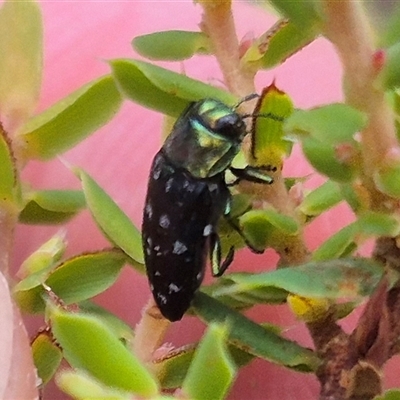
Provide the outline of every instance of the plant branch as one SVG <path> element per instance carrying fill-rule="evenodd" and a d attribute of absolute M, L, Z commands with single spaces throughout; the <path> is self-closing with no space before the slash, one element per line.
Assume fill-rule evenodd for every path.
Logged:
<path fill-rule="evenodd" d="M 246 71 L 240 66 L 239 44 L 236 33 L 235 26 L 231 10 L 231 0 L 213 1 L 202 0 L 200 2 L 204 11 L 201 25 L 202 29 L 209 37 L 213 47 L 213 51 L 219 63 L 226 84 L 229 90 L 240 98 L 242 98 L 251 93 L 255 93 L 254 80 L 254 72 Z M 244 103 L 244 110 L 246 105 Z"/>
<path fill-rule="evenodd" d="M 171 323 L 162 316 L 152 297 L 151 297 L 142 312 L 142 317 L 135 329 L 135 336 L 132 345 L 132 349 L 135 355 L 141 360 L 146 363 L 150 363 L 153 358 L 153 354 L 161 345 L 167 330 Z"/>
<path fill-rule="evenodd" d="M 364 172 L 366 176 L 365 184 L 372 192 L 376 190 L 372 181 L 373 174 L 381 167 L 388 155 L 393 154 L 393 149 L 397 149 L 397 144 L 393 113 L 389 105 L 385 100 L 385 91 L 376 84 L 376 79 L 379 69 L 374 62 L 376 51 L 370 26 L 362 8 L 362 2 L 347 0 L 325 0 L 325 12 L 327 17 L 324 30 L 326 35 L 336 48 L 343 66 L 344 80 L 344 86 L 346 101 L 351 105 L 366 113 L 368 120 L 368 125 L 361 133 L 362 140 L 361 142 L 364 165 Z"/>
<path fill-rule="evenodd" d="M 218 61 L 226 83 L 230 91 L 242 98 L 247 95 L 255 92 L 254 79 L 256 71 L 240 62 L 239 46 L 231 9 L 231 0 L 221 1 L 200 1 L 204 9 L 202 24 L 202 29 L 210 37 L 215 56 Z M 248 185 L 244 182 L 241 188 L 246 192 L 252 192 L 257 198 L 269 203 L 282 213 L 296 218 L 295 206 L 291 199 L 285 186 L 281 170 L 277 170 L 273 175 L 274 182 L 272 186 L 260 185 Z M 287 245 L 277 250 L 281 257 L 281 265 L 293 265 L 302 263 L 307 261 L 309 253 L 304 243 L 302 232 Z M 241 108 L 244 113 L 251 114 L 254 108 L 254 102 L 245 102 Z M 248 150 L 250 146 L 249 142 L 245 141 L 243 147 Z"/>

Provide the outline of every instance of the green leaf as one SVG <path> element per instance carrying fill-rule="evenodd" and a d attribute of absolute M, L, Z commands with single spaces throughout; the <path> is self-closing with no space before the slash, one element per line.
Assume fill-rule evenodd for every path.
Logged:
<path fill-rule="evenodd" d="M 177 118 L 190 102 L 209 97 L 218 99 L 228 104 L 234 104 L 237 100 L 232 94 L 188 77 L 142 61 L 136 60 L 128 60 L 121 59 L 111 61 L 112 71 L 122 93 L 130 99 L 144 106 Z"/>
<path fill-rule="evenodd" d="M 385 21 L 384 31 L 379 35 L 378 35 L 377 39 L 379 42 L 379 47 L 386 48 L 395 44 L 400 41 L 400 32 L 398 28 L 400 25 L 400 7 L 398 3 L 389 17 L 388 21 Z"/>
<path fill-rule="evenodd" d="M 290 153 L 291 144 L 283 135 L 283 128 L 285 119 L 293 112 L 293 104 L 289 96 L 276 87 L 273 82 L 271 85 L 264 89 L 255 108 L 254 113 L 256 117 L 253 121 L 252 130 L 252 145 L 251 154 L 254 161 L 253 165 L 260 166 L 273 165 L 279 169 L 282 165 L 282 158 Z"/>
<path fill-rule="evenodd" d="M 76 400 L 100 399 L 109 400 L 131 400 L 132 396 L 128 393 L 109 388 L 84 372 L 79 370 L 71 371 L 73 370 L 61 370 L 56 377 L 56 383 L 61 390 Z"/>
<path fill-rule="evenodd" d="M 39 274 L 40 278 L 30 287 L 33 287 L 44 282 L 49 272 L 49 268 L 53 268 L 60 260 L 64 253 L 67 245 L 64 231 L 60 231 L 42 245 L 24 260 L 19 269 L 17 275 L 20 277 L 26 277 L 28 276 L 33 277 L 33 275 Z"/>
<path fill-rule="evenodd" d="M 42 191 L 34 191 L 24 194 L 26 203 L 24 208 L 19 215 L 19 222 L 27 224 L 58 224 L 66 221 L 74 216 L 85 207 L 85 198 L 82 191 L 72 190 L 44 190 Z"/>
<path fill-rule="evenodd" d="M 287 295 L 287 291 L 274 287 L 263 288 L 244 293 L 240 290 L 236 290 L 237 288 L 235 282 L 230 279 L 230 274 L 222 277 L 214 284 L 207 286 L 202 286 L 202 291 L 222 303 L 234 309 L 244 309 L 249 308 L 257 304 L 282 304 L 286 302 Z"/>
<path fill-rule="evenodd" d="M 275 9 L 277 9 L 280 13 L 286 17 L 294 23 L 300 28 L 306 29 L 312 26 L 318 26 L 320 22 L 320 17 L 317 10 L 316 6 L 313 1 L 305 0 L 288 1 L 286 0 L 272 0 L 267 3 L 271 3 Z"/>
<path fill-rule="evenodd" d="M 347 182 L 352 180 L 355 174 L 355 169 L 352 165 L 343 163 L 338 160 L 334 147 L 326 142 L 315 139 L 311 137 L 307 137 L 302 140 L 302 145 L 303 151 L 308 160 L 315 169 L 321 173 L 334 180 L 340 182 Z"/>
<path fill-rule="evenodd" d="M 375 172 L 373 176 L 374 182 L 379 190 L 384 193 L 394 198 L 399 199 L 400 197 L 400 187 L 399 183 L 400 179 L 400 163 L 392 163 L 389 165 L 385 165 L 379 170 Z"/>
<path fill-rule="evenodd" d="M 170 351 L 161 359 L 153 360 L 153 365 L 154 371 L 162 388 L 165 389 L 172 389 L 181 387 L 195 353 L 197 344 L 191 344 Z M 254 356 L 232 345 L 228 345 L 229 352 L 237 367 L 241 367 L 249 363 L 254 357 Z M 271 324 L 262 324 L 263 328 L 277 334 L 281 332 L 280 328 Z"/>
<path fill-rule="evenodd" d="M 30 158 L 45 160 L 53 158 L 59 154 L 69 150 L 108 122 L 118 110 L 121 104 L 121 97 L 112 77 L 107 75 L 87 84 L 31 120 L 23 127 L 21 138 L 26 145 L 26 155 Z"/>
<path fill-rule="evenodd" d="M 76 256 L 65 261 L 57 268 L 49 274 L 45 282 L 66 305 L 79 302 L 95 296 L 110 287 L 116 280 L 126 260 L 125 254 L 117 250 L 103 250 L 103 251 Z M 31 313 L 43 312 L 45 305 L 43 298 L 46 292 L 42 286 L 35 286 L 27 285 L 27 280 L 23 280 L 15 286 L 15 297 L 19 305 L 23 311 Z"/>
<path fill-rule="evenodd" d="M 41 380 L 43 385 L 47 384 L 53 376 L 57 370 L 61 362 L 62 358 L 62 352 L 60 348 L 54 341 L 52 337 L 45 331 L 36 336 L 33 341 L 31 345 L 32 349 L 33 359 L 38 375 Z"/>
<path fill-rule="evenodd" d="M 394 89 L 400 87 L 400 72 L 398 67 L 400 62 L 400 43 L 399 41 L 386 50 L 385 57 L 385 61 L 382 69 L 378 77 L 378 80 L 384 89 Z"/>
<path fill-rule="evenodd" d="M 24 122 L 32 113 L 38 100 L 41 83 L 42 67 L 42 19 L 39 5 L 34 1 L 29 0 L 23 1 L 13 1 L 9 0 L 3 2 L 0 13 L 0 104 L 1 116 L 15 120 L 13 124 Z"/>
<path fill-rule="evenodd" d="M 360 235 L 364 235 L 367 237 L 377 237 L 384 236 L 395 237 L 400 234 L 400 221 L 396 216 L 377 212 L 368 211 L 360 214 L 356 223 L 357 233 Z"/>
<path fill-rule="evenodd" d="M 400 400 L 400 390 L 394 389 L 392 389 L 387 391 L 382 395 L 374 397 L 374 399 L 372 400 Z"/>
<path fill-rule="evenodd" d="M 329 180 L 308 194 L 307 195 L 302 202 L 298 207 L 298 208 L 304 215 L 309 216 L 316 216 L 321 214 L 325 211 L 328 210 L 338 204 L 343 199 L 342 195 L 341 190 L 338 184 L 330 180 Z"/>
<path fill-rule="evenodd" d="M 292 22 L 287 20 L 280 20 L 270 29 L 264 34 L 254 41 L 241 59 L 241 63 L 258 63 L 262 69 L 269 69 L 281 64 L 287 59 L 313 41 L 317 35 L 314 29 L 310 28 L 300 28 Z"/>
<path fill-rule="evenodd" d="M 156 383 L 150 374 L 110 330 L 96 317 L 82 314 L 66 312 L 52 305 L 48 311 L 54 336 L 63 349 L 64 356 L 71 366 L 86 371 L 105 385 L 132 392 L 141 396 L 147 397 L 156 395 L 158 391 Z"/>
<path fill-rule="evenodd" d="M 356 298 L 369 295 L 374 289 L 380 280 L 384 272 L 383 266 L 372 260 L 360 258 L 350 258 L 346 259 L 312 262 L 291 268 L 284 268 L 265 273 L 248 275 L 242 274 L 230 274 L 230 278 L 235 282 L 237 286 L 227 290 L 232 290 L 246 292 L 250 292 L 255 289 L 274 287 L 286 290 L 289 293 L 304 297 L 337 299 L 344 298 Z"/>
<path fill-rule="evenodd" d="M 293 218 L 279 213 L 271 207 L 263 210 L 251 210 L 239 217 L 239 226 L 249 244 L 255 249 L 262 252 L 268 245 L 273 245 L 273 241 L 276 236 L 289 235 L 291 236 L 297 234 L 299 228 L 297 223 Z"/>
<path fill-rule="evenodd" d="M 96 317 L 100 320 L 119 338 L 129 342 L 133 340 L 133 331 L 131 327 L 126 323 L 111 312 L 89 300 L 84 301 L 79 303 L 79 308 L 82 312 L 86 312 Z"/>
<path fill-rule="evenodd" d="M 356 249 L 355 239 L 355 235 L 357 231 L 355 223 L 352 223 L 338 231 L 338 232 L 334 234 L 315 250 L 312 256 L 313 261 L 317 261 L 328 260 L 342 257 L 346 254 L 349 254 L 349 249 L 351 252 Z"/>
<path fill-rule="evenodd" d="M 227 331 L 227 327 L 219 326 L 215 324 L 211 324 L 202 340 L 196 350 L 194 357 L 182 386 L 182 390 L 193 400 L 215 400 L 224 399 L 231 385 L 236 373 L 236 368 L 226 347 Z"/>
<path fill-rule="evenodd" d="M 13 201 L 16 199 L 17 191 L 19 188 L 19 183 L 17 177 L 17 171 L 15 165 L 15 161 L 11 146 L 11 143 L 0 122 L 0 201 Z"/>
<path fill-rule="evenodd" d="M 101 187 L 87 174 L 83 170 L 78 170 L 79 176 L 81 180 L 83 189 L 86 199 L 87 205 L 92 214 L 93 218 L 109 240 L 118 247 L 122 249 L 128 256 L 139 263 L 143 264 L 144 262 L 142 247 L 141 234 L 126 215 Z M 143 268 L 136 267 L 143 273 Z"/>
<path fill-rule="evenodd" d="M 312 137 L 329 145 L 335 145 L 345 143 L 354 143 L 353 135 L 365 127 L 367 120 L 365 114 L 347 105 L 340 103 L 336 103 L 308 110 L 297 110 L 285 121 L 284 128 L 289 135 L 294 134 L 302 135 L 307 134 L 311 135 Z"/>
<path fill-rule="evenodd" d="M 357 248 L 357 242 L 368 237 L 377 237 L 384 236 L 395 237 L 400 234 L 400 221 L 394 216 L 377 212 L 367 211 L 359 214 L 357 221 L 343 228 L 324 242 L 313 254 L 313 261 L 325 260 L 342 257 L 349 254 Z"/>
<path fill-rule="evenodd" d="M 208 323 L 228 323 L 230 328 L 229 337 L 229 342 L 245 352 L 300 371 L 315 371 L 319 364 L 319 360 L 312 350 L 306 349 L 295 343 L 283 338 L 274 332 L 265 329 L 242 315 L 203 293 L 197 292 L 192 303 L 194 309 L 201 319 Z"/>
<path fill-rule="evenodd" d="M 201 32 L 184 31 L 176 30 L 171 31 L 165 31 L 139 36 L 133 39 L 132 44 L 133 48 L 141 55 L 149 59 L 156 60 L 170 60 L 177 61 L 191 58 L 195 53 L 206 54 L 210 54 L 210 45 L 208 36 Z"/>

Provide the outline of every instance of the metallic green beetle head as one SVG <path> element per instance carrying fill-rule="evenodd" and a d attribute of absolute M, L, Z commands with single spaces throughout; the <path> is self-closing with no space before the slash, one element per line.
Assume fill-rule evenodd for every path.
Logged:
<path fill-rule="evenodd" d="M 226 170 L 239 150 L 241 142 L 246 133 L 246 128 L 242 118 L 234 110 L 218 100 L 210 99 L 205 99 L 191 104 L 176 122 L 171 133 L 164 144 L 163 149 L 170 161 L 177 167 L 183 168 L 199 179 L 213 176 Z"/>

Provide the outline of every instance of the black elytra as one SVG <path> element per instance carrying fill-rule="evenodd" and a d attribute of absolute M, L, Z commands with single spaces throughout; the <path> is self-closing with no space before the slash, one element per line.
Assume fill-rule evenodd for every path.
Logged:
<path fill-rule="evenodd" d="M 155 156 L 151 167 L 143 216 L 142 239 L 147 275 L 155 301 L 163 316 L 171 321 L 180 320 L 189 307 L 195 292 L 202 283 L 208 253 L 213 261 L 220 263 L 220 254 L 217 224 L 220 217 L 229 213 L 230 192 L 225 181 L 225 171 L 230 167 L 234 157 L 240 149 L 241 142 L 247 131 L 242 118 L 236 111 L 217 100 L 205 99 L 191 104 L 178 119 L 161 149 Z M 224 270 L 233 259 L 231 254 L 228 261 L 221 264 Z"/>

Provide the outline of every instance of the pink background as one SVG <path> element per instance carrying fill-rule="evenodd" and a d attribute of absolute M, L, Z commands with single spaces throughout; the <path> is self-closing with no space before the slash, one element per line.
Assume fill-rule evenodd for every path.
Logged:
<path fill-rule="evenodd" d="M 45 35 L 45 50 L 43 86 L 38 113 L 87 82 L 110 71 L 106 60 L 123 57 L 137 57 L 130 44 L 133 37 L 152 32 L 171 29 L 196 30 L 201 19 L 201 8 L 188 1 L 108 1 L 50 2 L 42 1 Z M 162 116 L 125 100 L 121 110 L 111 122 L 74 149 L 61 156 L 70 164 L 84 168 L 111 195 L 136 224 L 140 225 L 148 172 L 153 155 L 159 149 Z M 277 86 L 291 95 L 296 107 L 305 108 L 341 100 L 341 80 L 340 64 L 331 45 L 323 39 L 319 39 L 276 69 L 258 73 L 257 86 L 259 91 L 275 79 Z M 318 397 L 318 383 L 313 376 L 290 371 L 262 360 L 256 360 L 241 370 L 228 399 L 311 399 Z M 138 322 L 141 310 L 150 295 L 146 279 L 126 266 L 117 283 L 105 293 L 98 297 L 98 302 L 121 317 L 133 327 Z M 79 188 L 79 181 L 58 159 L 48 163 L 30 162 L 22 177 L 36 188 Z M 100 249 L 109 245 L 99 232 L 86 210 L 67 225 L 68 256 L 84 251 Z M 276 323 L 287 328 L 284 335 L 311 347 L 311 341 L 301 322 L 295 320 L 285 306 L 254 308 L 247 314 L 258 321 Z M 327 215 L 314 221 L 306 230 L 307 242 L 311 250 L 315 248 L 330 234 L 351 221 L 352 215 L 345 206 L 340 206 Z M 60 228 L 20 226 L 17 230 L 14 257 L 15 269 L 33 251 Z M 268 29 L 275 19 L 247 4 L 238 2 L 233 6 L 239 37 L 251 31 L 256 36 Z M 221 76 L 215 61 L 207 57 L 198 57 L 183 64 L 187 75 L 221 86 Z M 188 317 L 173 325 L 166 339 L 176 345 L 188 343 L 200 337 L 205 326 L 194 318 Z M 273 267 L 277 259 L 271 251 L 258 257 L 245 250 L 240 252 L 231 270 L 238 271 L 244 270 L 259 271 Z M 312 172 L 297 148 L 284 168 L 287 176 L 303 176 Z M 62 395 L 51 388 L 45 391 L 45 399 L 63 399 Z M 36 320 L 28 318 L 31 334 L 41 324 Z M 178 62 L 163 65 L 179 72 L 183 67 Z M 347 330 L 354 326 L 354 316 L 343 323 Z M 314 186 L 321 179 L 313 175 L 306 186 Z"/>

